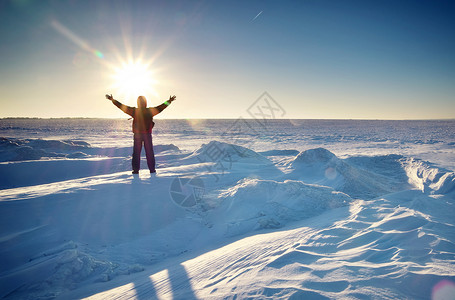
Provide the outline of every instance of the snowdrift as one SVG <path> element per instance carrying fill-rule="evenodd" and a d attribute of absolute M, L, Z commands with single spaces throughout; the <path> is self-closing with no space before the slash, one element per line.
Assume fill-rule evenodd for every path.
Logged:
<path fill-rule="evenodd" d="M 277 178 L 283 174 L 272 161 L 260 154 L 250 149 L 238 145 L 217 141 L 212 141 L 206 144 L 202 144 L 199 148 L 168 165 L 176 166 L 179 165 L 189 165 L 194 170 L 198 170 L 200 174 L 209 175 L 215 182 L 212 184 L 218 185 L 220 189 L 236 184 L 240 180 L 246 177 L 266 179 L 272 179 Z"/>
<path fill-rule="evenodd" d="M 16 139 L 0 137 L 0 147 L 1 161 L 12 161 L 35 160 L 44 157 L 50 158 L 61 157 L 67 157 L 63 152 L 80 153 L 84 150 L 89 148 L 89 144 L 85 142 L 68 140 L 64 141 L 52 140 L 30 139 Z"/>
<path fill-rule="evenodd" d="M 0 165 L 0 254 L 0 297 L 28 299 L 79 298 L 103 292 L 95 297 L 161 297 L 216 299 L 229 297 L 286 298 L 292 297 L 337 298 L 403 298 L 430 295 L 431 288 L 441 280 L 454 278 L 455 238 L 453 216 L 455 173 L 419 160 L 398 155 L 338 157 L 326 149 L 319 148 L 302 151 L 272 150 L 259 153 L 247 148 L 214 140 L 190 152 L 181 152 L 174 144 L 155 147 L 159 169 L 156 176 L 142 172 L 139 177 L 129 174 L 130 162 L 123 148 L 97 148 L 75 141 L 53 141 L 2 139 L 1 150 L 11 158 Z M 41 154 L 56 153 L 63 156 L 43 156 L 46 160 L 17 161 L 17 148 L 28 147 Z M 279 166 L 266 156 L 274 156 L 287 163 Z M 163 284 L 173 281 L 171 289 Z M 192 203 L 183 201 L 191 195 Z"/>
<path fill-rule="evenodd" d="M 204 144 L 190 155 L 186 158 L 198 162 L 215 162 L 222 161 L 230 163 L 239 162 L 243 163 L 262 164 L 271 164 L 270 160 L 256 152 L 250 149 L 237 145 L 224 142 L 212 141 L 207 144 Z"/>
<path fill-rule="evenodd" d="M 131 147 L 122 147 L 102 148 L 92 147 L 89 143 L 78 140 L 61 140 L 25 139 L 5 138 L 0 136 L 0 162 L 17 161 L 38 160 L 44 158 L 86 158 L 95 156 L 98 157 L 112 157 L 127 156 L 131 154 Z M 174 145 L 171 144 L 167 145 L 155 145 L 153 149 L 157 152 L 172 151 L 179 151 L 179 148 Z"/>
<path fill-rule="evenodd" d="M 378 172 L 374 172 L 369 169 L 370 165 L 381 164 L 385 162 L 390 164 L 390 157 L 384 157 L 378 162 L 371 161 L 366 162 L 360 167 L 338 158 L 334 154 L 327 150 L 322 148 L 318 148 L 305 151 L 298 154 L 288 166 L 292 171 L 289 176 L 303 181 L 332 187 L 337 190 L 344 192 L 353 197 L 370 199 L 385 194 L 403 189 L 406 182 L 400 181 L 397 182 L 389 177 L 384 176 Z"/>
<path fill-rule="evenodd" d="M 184 255 L 163 265 L 152 266 L 143 273 L 133 274 L 106 290 L 99 289 L 99 293 L 69 293 L 64 296 L 94 296 L 89 299 L 106 298 L 118 296 L 143 298 L 216 299 L 233 297 L 267 299 L 324 299 L 345 298 L 400 299 L 404 298 L 423 299 L 450 299 L 454 291 L 453 281 L 455 277 L 452 264 L 454 257 L 453 231 L 448 230 L 449 214 L 441 214 L 430 201 L 430 197 L 416 190 L 411 190 L 391 195 L 383 199 L 366 201 L 354 199 L 349 208 L 343 207 L 327 211 L 319 217 L 305 219 L 284 230 L 268 230 L 263 233 L 246 237 L 195 257 Z M 450 199 L 444 196 L 438 200 L 438 206 Z M 403 205 L 397 209 L 398 204 Z"/>
<path fill-rule="evenodd" d="M 372 199 L 385 194 L 396 192 L 415 186 L 423 191 L 439 194 L 449 193 L 454 190 L 455 177 L 454 172 L 434 167 L 429 163 L 418 160 L 397 155 L 389 155 L 369 157 L 353 157 L 345 159 L 340 159 L 329 151 L 323 148 L 317 148 L 304 151 L 298 154 L 293 160 L 288 163 L 289 177 L 311 183 L 332 187 L 355 198 Z"/>
<path fill-rule="evenodd" d="M 444 169 L 432 166 L 432 164 L 413 158 L 409 158 L 403 161 L 403 166 L 409 179 L 409 182 L 424 192 L 427 192 L 435 194 L 446 194 L 451 192 L 455 190 L 455 173 Z"/>
<path fill-rule="evenodd" d="M 279 182 L 270 180 L 248 179 L 243 179 L 234 186 L 226 190 L 220 192 L 219 197 L 222 205 L 211 216 L 212 222 L 221 225 L 227 226 L 226 231 L 227 235 L 235 235 L 247 233 L 253 230 L 271 228 L 279 228 L 292 221 L 299 220 L 320 214 L 324 211 L 343 206 L 348 205 L 351 199 L 348 195 L 333 190 L 327 187 L 306 184 L 298 181 L 289 181 Z"/>
<path fill-rule="evenodd" d="M 14 139 L 0 138 L 0 189 L 12 188 L 49 183 L 67 180 L 130 170 L 131 162 L 131 147 L 98 148 L 82 141 L 66 140 Z M 174 145 L 155 145 L 154 150 L 157 155 L 158 165 L 162 160 L 162 156 L 180 153 L 179 148 Z"/>
<path fill-rule="evenodd" d="M 121 264 L 105 259 L 94 258 L 93 251 L 98 252 L 104 249 L 133 241 L 145 236 L 151 239 L 142 246 L 153 245 L 148 257 L 149 263 L 153 252 L 173 253 L 161 248 L 167 243 L 172 245 L 173 237 L 157 237 L 165 228 L 175 226 L 180 218 L 187 216 L 186 211 L 168 199 L 169 192 L 167 184 L 170 180 L 157 178 L 152 182 L 150 177 L 144 180 L 123 173 L 112 175 L 105 175 L 38 186 L 31 191 L 22 189 L 10 190 L 10 194 L 2 193 L 1 212 L 0 265 L 2 265 L 0 280 L 3 296 L 17 288 L 20 296 L 22 289 L 19 287 L 27 281 L 27 290 L 40 282 L 38 291 L 48 290 L 45 285 L 50 285 L 56 294 L 59 289 L 68 289 L 89 278 L 92 282 L 111 278 L 137 266 L 136 262 L 129 264 L 122 259 Z M 178 236 L 179 244 L 186 243 L 192 236 L 192 231 L 185 233 L 186 239 Z M 192 220 L 187 220 L 185 228 L 191 229 Z M 30 276 L 30 272 L 36 269 L 39 276 Z M 161 240 L 159 243 L 152 243 L 153 239 Z M 88 245 L 91 251 L 83 251 Z M 133 256 L 138 254 L 133 251 L 129 255 Z M 119 250 L 115 247 L 111 254 Z"/>

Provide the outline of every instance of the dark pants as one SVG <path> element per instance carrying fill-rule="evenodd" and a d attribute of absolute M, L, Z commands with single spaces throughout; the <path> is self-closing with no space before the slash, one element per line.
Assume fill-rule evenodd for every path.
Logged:
<path fill-rule="evenodd" d="M 139 171 L 140 167 L 140 162 L 142 146 L 143 144 L 145 149 L 146 154 L 148 169 L 149 167 L 150 172 L 155 172 L 155 158 L 154 153 L 151 133 L 134 133 L 134 143 L 133 150 L 132 167 L 133 171 Z"/>

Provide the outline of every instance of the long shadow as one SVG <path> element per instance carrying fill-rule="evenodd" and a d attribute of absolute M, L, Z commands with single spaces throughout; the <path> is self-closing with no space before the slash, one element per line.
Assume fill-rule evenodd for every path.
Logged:
<path fill-rule="evenodd" d="M 301 222 L 308 223 L 308 219 L 298 221 L 290 223 L 284 227 L 277 229 L 268 229 L 251 232 L 231 237 L 227 237 L 222 241 L 218 241 L 214 243 L 192 251 L 168 258 L 153 265 L 147 267 L 146 271 L 126 276 L 119 276 L 109 283 L 105 283 L 94 286 L 85 291 L 81 290 L 75 294 L 70 293 L 70 297 L 76 295 L 81 298 L 91 296 L 130 284 L 134 286 L 125 290 L 119 289 L 118 293 L 113 291 L 117 296 L 126 298 L 133 297 L 137 299 L 157 299 L 162 296 L 165 298 L 192 300 L 198 299 L 192 286 L 190 277 L 183 264 L 185 262 L 201 255 L 237 241 L 241 239 L 260 234 L 266 234 L 272 232 L 286 231 L 302 227 Z M 330 226 L 324 223 L 333 224 L 336 220 L 330 217 L 321 219 L 319 215 L 311 218 L 315 227 L 323 226 L 319 223 Z M 133 176 L 131 184 L 139 186 L 149 181 L 138 176 Z M 337 210 L 342 210 L 344 214 L 349 214 L 349 207 L 342 207 Z"/>
<path fill-rule="evenodd" d="M 137 281 L 133 281 L 135 296 L 135 298 L 140 300 L 151 299 L 158 299 L 158 295 L 163 295 L 164 298 L 171 298 L 175 300 L 181 299 L 184 300 L 195 300 L 199 299 L 195 295 L 191 285 L 190 279 L 186 270 L 180 262 L 170 266 L 162 271 L 167 271 L 167 281 L 164 277 L 164 281 L 154 282 L 150 277 L 146 278 L 142 277 Z"/>
<path fill-rule="evenodd" d="M 169 258 L 149 267 L 143 272 L 127 276 L 119 276 L 110 283 L 106 283 L 94 286 L 88 291 L 84 292 L 83 290 L 76 294 L 80 298 L 93 296 L 99 293 L 120 287 L 130 283 L 134 284 L 134 293 L 136 299 L 158 299 L 158 297 L 168 299 L 194 300 L 199 299 L 195 294 L 191 283 L 191 279 L 183 264 L 186 261 L 190 260 L 203 254 L 220 248 L 244 238 L 260 234 L 265 234 L 273 232 L 286 231 L 302 227 L 300 222 L 308 222 L 308 219 L 294 222 L 289 224 L 283 228 L 275 229 L 267 229 L 227 238 L 224 241 L 209 245 L 197 250 L 174 257 Z M 327 224 L 334 224 L 330 217 L 328 220 L 320 220 L 320 216 L 309 218 L 315 221 L 314 225 L 316 228 L 320 226 L 319 222 L 324 223 L 325 227 L 331 227 Z M 349 214 L 349 207 L 342 207 L 337 210 L 343 210 L 345 214 Z M 163 272 L 167 272 L 167 276 L 158 273 Z M 128 293 L 127 299 L 131 295 Z M 115 295 L 123 297 L 119 294 Z"/>
<path fill-rule="evenodd" d="M 155 287 L 152 281 L 148 280 L 147 282 L 147 280 L 142 282 L 135 281 L 133 282 L 135 293 L 135 299 L 139 300 L 154 299 L 158 299 L 158 296 L 157 296 Z"/>
<path fill-rule="evenodd" d="M 119 296 L 128 298 L 134 296 L 134 298 L 139 300 L 164 298 L 188 300 L 194 300 L 198 299 L 194 293 L 188 273 L 182 263 L 188 259 L 188 255 L 184 255 L 181 258 L 173 259 L 171 257 L 170 261 L 163 261 L 141 273 L 133 274 L 129 277 L 117 278 L 111 283 L 104 287 L 106 291 L 117 288 L 129 283 L 134 287 L 119 292 Z M 135 189 L 140 188 L 144 183 L 148 184 L 151 179 L 141 177 L 138 175 L 133 175 L 131 181 L 131 186 Z M 84 297 L 91 296 L 103 291 L 91 290 L 83 293 Z M 189 255 L 192 259 L 201 253 L 197 252 Z"/>
<path fill-rule="evenodd" d="M 55 224 L 63 228 L 68 224 L 80 224 L 80 229 L 72 229 L 67 233 L 62 228 L 62 237 L 73 237 L 77 242 L 79 233 L 91 230 L 94 235 L 88 235 L 90 243 L 97 237 L 101 241 L 100 233 L 111 233 L 120 240 L 129 234 L 128 224 L 133 227 L 139 224 L 136 220 L 147 220 L 147 209 L 142 210 L 140 205 L 135 210 L 123 209 L 110 210 L 110 205 L 126 207 L 132 203 L 128 201 L 110 201 L 114 198 L 128 199 L 135 195 L 132 191 L 139 190 L 138 194 L 142 195 L 141 189 L 150 189 L 150 178 L 132 176 L 130 185 L 126 184 L 121 188 L 116 188 L 112 190 L 100 189 L 98 197 L 105 202 L 101 206 L 98 201 L 90 200 L 96 198 L 92 195 L 84 200 L 72 201 L 71 194 L 60 204 L 52 206 L 52 210 L 46 213 L 57 216 L 61 213 L 62 217 L 56 219 Z M 183 264 L 187 260 L 197 257 L 202 254 L 222 247 L 249 236 L 277 231 L 277 229 L 256 231 L 226 238 L 221 241 L 218 240 L 214 243 L 176 257 L 172 257 L 151 266 L 145 271 L 127 276 L 119 276 L 108 283 L 97 283 L 93 285 L 81 288 L 79 292 L 73 293 L 69 292 L 70 298 L 82 298 L 130 284 L 132 286 L 119 289 L 118 297 L 128 296 L 140 299 L 156 299 L 163 294 L 174 299 L 197 299 L 191 283 L 191 279 Z M 86 226 L 96 224 L 95 220 L 100 218 L 100 216 L 104 216 L 116 223 L 102 222 L 98 232 Z M 299 227 L 298 223 L 293 225 L 289 224 L 280 230 L 288 230 L 294 227 Z M 75 193 L 75 199 L 84 198 L 85 193 Z M 109 242 L 113 237 L 109 234 L 106 238 Z M 158 281 L 153 280 L 149 277 L 161 279 Z M 44 197 L 41 201 L 49 202 Z M 163 271 L 167 274 L 157 274 Z M 68 211 L 62 213 L 63 208 Z M 73 297 L 79 293 L 80 297 Z M 72 218 L 78 218 L 77 222 Z M 142 203 L 149 203 L 148 200 Z"/>
<path fill-rule="evenodd" d="M 159 299 L 158 297 L 167 299 L 182 300 L 196 300 L 198 299 L 194 293 L 189 276 L 181 261 L 171 264 L 166 268 L 157 268 L 143 275 L 135 274 L 133 279 L 128 283 L 128 277 L 118 278 L 106 286 L 107 285 L 98 285 L 98 288 L 92 286 L 89 291 L 76 293 L 72 295 L 78 298 L 83 298 L 93 296 L 99 293 L 104 292 L 121 287 L 129 283 L 133 284 L 132 288 L 115 292 L 115 297 L 131 299 L 132 298 L 140 300 Z M 62 299 L 66 297 L 64 294 Z M 154 279 L 151 278 L 153 275 Z"/>
<path fill-rule="evenodd" d="M 193 291 L 189 277 L 187 272 L 183 265 L 179 263 L 171 266 L 168 269 L 168 274 L 173 293 L 173 299 L 192 300 L 197 299 Z"/>

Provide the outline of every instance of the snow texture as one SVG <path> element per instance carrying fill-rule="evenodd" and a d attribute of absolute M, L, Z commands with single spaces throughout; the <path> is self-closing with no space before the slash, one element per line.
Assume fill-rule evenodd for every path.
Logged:
<path fill-rule="evenodd" d="M 26 126 L 3 125 L 3 132 L 19 132 L 18 137 L 6 136 L 0 139 L 0 256 L 0 297 L 7 299 L 75 299 L 82 298 L 105 299 L 455 299 L 455 173 L 451 170 L 453 153 L 447 149 L 452 140 L 436 133 L 428 137 L 392 134 L 392 138 L 400 142 L 432 148 L 417 148 L 414 156 L 391 152 L 394 148 L 380 137 L 376 137 L 375 153 L 368 156 L 373 138 L 359 133 L 348 136 L 341 130 L 330 135 L 320 131 L 310 136 L 316 147 L 295 150 L 288 144 L 288 149 L 263 144 L 249 147 L 217 139 L 213 133 L 206 135 L 213 140 L 202 140 L 200 127 L 182 129 L 179 134 L 191 134 L 202 143 L 192 149 L 187 144 L 181 145 L 174 135 L 155 146 L 158 167 L 156 176 L 143 169 L 138 176 L 130 173 L 130 147 L 120 143 L 115 145 L 95 144 L 93 136 L 82 141 L 64 132 L 49 139 L 47 127 L 39 128 L 37 139 L 22 134 Z M 264 139 L 291 139 L 287 131 L 280 128 Z M 435 160 L 439 163 L 427 162 L 425 151 L 433 152 L 442 147 L 444 151 Z M 339 134 L 349 141 L 359 143 L 358 148 L 343 148 Z M 350 155 L 340 155 L 342 148 Z M 51 121 L 46 126 L 57 126 Z"/>

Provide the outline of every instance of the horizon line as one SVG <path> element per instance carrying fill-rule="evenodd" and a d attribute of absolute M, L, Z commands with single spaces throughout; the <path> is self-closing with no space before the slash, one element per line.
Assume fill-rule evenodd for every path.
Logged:
<path fill-rule="evenodd" d="M 434 118 L 422 119 L 415 118 L 405 119 L 391 119 L 369 118 L 283 118 L 263 119 L 259 120 L 268 120 L 272 121 L 277 120 L 321 120 L 360 121 L 455 121 L 455 117 L 451 118 Z M 128 120 L 127 118 L 115 117 L 0 117 L 0 120 L 17 119 L 39 119 L 43 120 L 60 119 L 93 119 L 116 120 Z M 245 118 L 240 116 L 236 118 L 159 118 L 153 120 L 235 120 L 239 119 L 250 120 L 258 120 L 255 118 Z"/>

